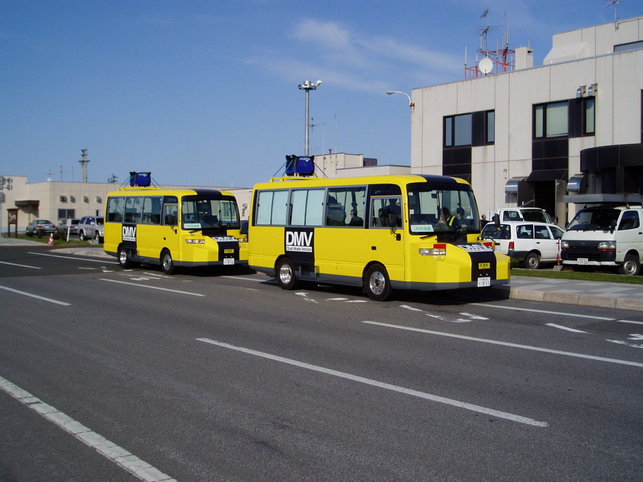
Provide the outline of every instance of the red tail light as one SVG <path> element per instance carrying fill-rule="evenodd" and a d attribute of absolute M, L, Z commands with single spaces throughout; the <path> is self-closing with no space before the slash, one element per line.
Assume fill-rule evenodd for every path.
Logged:
<path fill-rule="evenodd" d="M 515 248 L 515 243 L 512 241 L 510 241 L 508 247 L 509 250 L 514 250 Z"/>

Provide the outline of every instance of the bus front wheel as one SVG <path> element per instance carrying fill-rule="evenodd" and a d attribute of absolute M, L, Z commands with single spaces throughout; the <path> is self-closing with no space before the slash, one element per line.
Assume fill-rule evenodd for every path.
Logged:
<path fill-rule="evenodd" d="M 389 276 L 384 266 L 376 263 L 370 266 L 366 271 L 364 277 L 364 289 L 368 297 L 376 301 L 384 301 L 390 297 L 392 290 Z"/>
<path fill-rule="evenodd" d="M 295 274 L 295 270 L 293 264 L 289 258 L 282 258 L 279 262 L 276 269 L 275 275 L 276 281 L 281 288 L 287 290 L 291 290 L 295 288 L 298 284 L 298 280 Z"/>
<path fill-rule="evenodd" d="M 170 275 L 174 273 L 176 269 L 172 256 L 169 250 L 166 249 L 162 252 L 161 257 L 161 266 L 162 270 L 165 274 Z"/>

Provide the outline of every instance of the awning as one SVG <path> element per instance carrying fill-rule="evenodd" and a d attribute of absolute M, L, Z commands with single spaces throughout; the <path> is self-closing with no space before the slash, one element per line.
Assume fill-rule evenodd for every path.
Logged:
<path fill-rule="evenodd" d="M 540 170 L 534 171 L 527 177 L 527 182 L 532 182 L 553 181 L 560 180 L 564 179 L 567 175 L 567 169 L 551 169 L 549 170 Z"/>
<path fill-rule="evenodd" d="M 505 193 L 518 193 L 519 188 L 519 184 L 525 180 L 525 178 L 513 178 L 509 180 L 508 180 L 506 184 L 505 185 Z"/>
<path fill-rule="evenodd" d="M 35 208 L 39 207 L 39 200 L 16 200 L 15 202 L 15 206 L 20 207 L 35 207 Z"/>
<path fill-rule="evenodd" d="M 586 187 L 586 179 L 584 174 L 577 174 L 572 176 L 567 183 L 567 192 L 583 192 Z"/>

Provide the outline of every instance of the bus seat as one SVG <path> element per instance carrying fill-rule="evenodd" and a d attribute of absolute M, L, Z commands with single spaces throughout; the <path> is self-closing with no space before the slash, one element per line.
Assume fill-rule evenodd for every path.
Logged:
<path fill-rule="evenodd" d="M 327 225 L 341 226 L 345 225 L 346 212 L 341 204 L 334 205 L 328 205 L 327 221 Z"/>

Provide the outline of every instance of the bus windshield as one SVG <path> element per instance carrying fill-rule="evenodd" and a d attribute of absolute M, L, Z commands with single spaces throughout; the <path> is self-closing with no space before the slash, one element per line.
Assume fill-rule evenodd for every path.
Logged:
<path fill-rule="evenodd" d="M 219 198 L 213 198 L 201 196 L 184 196 L 182 202 L 182 225 L 183 229 L 192 230 L 215 231 L 220 232 L 229 229 L 240 229 L 240 222 L 236 203 L 234 199 Z"/>
<path fill-rule="evenodd" d="M 477 205 L 471 188 L 467 185 L 432 186 L 426 183 L 414 183 L 407 186 L 411 234 L 425 235 L 433 233 L 480 232 L 480 224 Z"/>

